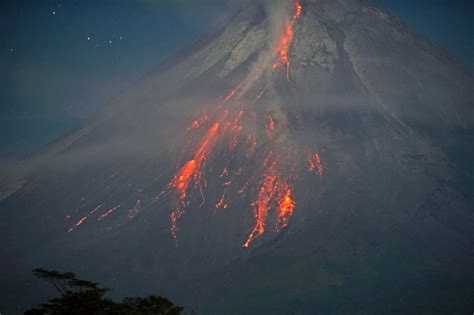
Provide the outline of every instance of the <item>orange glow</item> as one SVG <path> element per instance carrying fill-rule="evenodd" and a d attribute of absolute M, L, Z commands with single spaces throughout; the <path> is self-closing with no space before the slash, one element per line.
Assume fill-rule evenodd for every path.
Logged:
<path fill-rule="evenodd" d="M 289 77 L 290 61 L 288 55 L 290 45 L 293 39 L 293 26 L 291 22 L 287 20 L 283 34 L 280 38 L 277 53 L 279 60 L 272 65 L 274 69 L 278 68 L 281 64 L 286 66 L 286 73 L 287 81 L 289 81 Z"/>
<path fill-rule="evenodd" d="M 198 164 L 198 165 L 202 165 L 203 161 L 204 162 L 216 136 L 218 130 L 220 126 L 220 124 L 216 122 L 213 125 L 208 131 L 208 132 L 204 138 L 204 140 L 199 148 L 196 152 L 194 159 Z"/>
<path fill-rule="evenodd" d="M 299 19 L 302 13 L 303 8 L 299 0 L 296 0 L 295 5 L 295 13 L 293 17 L 293 20 L 295 20 Z"/>
<path fill-rule="evenodd" d="M 324 173 L 324 168 L 321 162 L 320 154 L 316 153 L 312 154 L 310 150 L 308 148 L 307 153 L 308 171 L 311 173 L 316 171 L 319 177 L 320 176 L 321 177 Z"/>
<path fill-rule="evenodd" d="M 213 144 L 214 139 L 220 126 L 219 123 L 215 123 L 208 131 L 202 143 L 199 147 L 195 154 L 194 158 L 185 163 L 183 167 L 178 171 L 174 178 L 169 185 L 169 187 L 174 189 L 177 191 L 182 203 L 185 204 L 186 202 L 186 193 L 190 182 L 193 178 L 198 181 L 201 179 L 199 171 L 206 159 L 208 154 L 209 150 Z"/>
<path fill-rule="evenodd" d="M 225 199 L 227 191 L 227 189 L 225 189 L 223 194 L 221 198 L 218 203 L 217 203 L 215 207 L 217 208 L 215 209 L 224 208 L 222 209 L 226 209 L 230 206 L 226 203 Z"/>
<path fill-rule="evenodd" d="M 177 225 L 178 213 L 175 211 L 173 211 L 170 216 L 171 220 L 171 231 L 172 235 L 175 240 L 177 239 L 178 228 Z"/>
<path fill-rule="evenodd" d="M 98 221 L 100 221 L 106 218 L 111 214 L 117 210 L 117 209 L 121 207 L 119 204 L 118 206 L 116 206 L 110 209 L 100 216 L 97 220 Z"/>
<path fill-rule="evenodd" d="M 273 70 L 277 69 L 280 65 L 284 65 L 286 68 L 286 77 L 288 82 L 290 80 L 290 76 L 289 72 L 290 70 L 289 49 L 293 40 L 294 34 L 293 24 L 300 18 L 303 8 L 299 0 L 295 1 L 295 12 L 291 20 L 287 20 L 284 27 L 283 31 L 280 37 L 276 53 L 279 58 L 279 60 L 273 64 Z"/>
<path fill-rule="evenodd" d="M 80 219 L 75 225 L 68 230 L 69 233 L 73 232 L 76 229 L 88 220 L 88 218 L 94 214 L 96 212 L 102 207 L 102 204 L 99 205 L 91 211 L 85 216 Z"/>
<path fill-rule="evenodd" d="M 239 84 L 239 85 L 232 89 L 223 99 L 224 101 L 228 101 L 230 100 L 241 90 L 242 84 Z"/>
<path fill-rule="evenodd" d="M 255 225 L 243 246 L 244 248 L 248 248 L 255 239 L 264 234 L 269 212 L 273 209 L 278 210 L 278 216 L 276 225 L 278 230 L 279 229 L 285 228 L 288 224 L 290 217 L 293 215 L 296 204 L 292 196 L 292 188 L 288 185 L 288 180 L 283 177 L 277 167 L 277 160 L 275 155 L 271 150 L 263 162 L 265 169 L 262 180 L 260 184 L 257 198 L 253 204 L 255 220 Z"/>
<path fill-rule="evenodd" d="M 188 204 L 187 197 L 192 184 L 196 187 L 200 194 L 202 199 L 201 206 L 205 204 L 205 195 L 203 190 L 207 185 L 205 178 L 206 164 L 214 149 L 218 142 L 229 138 L 229 152 L 231 152 L 237 147 L 240 134 L 243 128 L 240 123 L 244 113 L 243 109 L 229 114 L 229 110 L 226 109 L 203 136 L 200 144 L 195 151 L 192 159 L 186 162 L 178 171 L 168 185 L 167 189 L 163 191 L 162 195 L 173 193 L 174 204 L 171 216 L 171 231 L 174 238 L 176 238 L 178 231 L 177 222 L 185 213 L 185 209 Z M 223 99 L 228 100 L 235 96 L 240 88 L 240 84 Z M 224 177 L 230 175 L 227 165 L 219 176 Z M 223 200 L 222 203 L 218 203 L 219 207 L 228 207 Z M 227 181 L 230 186 L 231 181 Z"/>
<path fill-rule="evenodd" d="M 279 208 L 279 213 L 277 223 L 277 229 L 281 229 L 287 227 L 289 219 L 293 214 L 295 207 L 295 202 L 292 197 L 292 190 L 287 188 L 286 193 L 284 193 L 281 197 L 280 195 Z"/>
<path fill-rule="evenodd" d="M 275 194 L 277 177 L 269 174 L 265 175 L 260 187 L 257 199 L 253 205 L 254 207 L 254 212 L 256 223 L 246 242 L 244 243 L 243 247 L 248 248 L 251 242 L 255 240 L 259 236 L 263 235 L 265 231 L 265 226 L 267 218 L 268 213 L 271 209 L 271 202 Z"/>
<path fill-rule="evenodd" d="M 180 197 L 185 199 L 186 195 L 186 190 L 189 184 L 189 182 L 195 171 L 197 165 L 195 160 L 191 160 L 186 163 L 178 173 L 175 178 L 175 183 L 174 185 L 176 189 L 180 192 Z"/>
<path fill-rule="evenodd" d="M 191 124 L 187 131 L 200 128 L 203 124 L 207 122 L 209 118 L 208 118 L 207 114 L 205 114 L 199 118 L 194 120 Z"/>
<path fill-rule="evenodd" d="M 244 248 L 248 248 L 251 243 L 258 237 L 265 233 L 265 227 L 267 223 L 268 213 L 274 208 L 278 207 L 279 211 L 279 221 L 282 220 L 282 227 L 284 227 L 284 223 L 288 221 L 289 217 L 293 214 L 295 204 L 291 197 L 291 191 L 286 182 L 281 176 L 278 171 L 276 158 L 273 152 L 270 151 L 264 162 L 265 169 L 258 193 L 257 199 L 253 202 L 255 221 L 255 225 L 243 246 Z M 283 197 L 279 196 L 284 188 L 285 192 Z"/>
<path fill-rule="evenodd" d="M 252 242 L 266 233 L 269 225 L 277 231 L 287 227 L 295 211 L 294 189 L 291 184 L 297 177 L 298 163 L 308 163 L 308 170 L 322 176 L 324 171 L 319 154 L 307 151 L 306 162 L 303 150 L 291 142 L 292 136 L 288 133 L 284 112 L 277 116 L 271 110 L 270 98 L 278 93 L 275 79 L 286 70 L 286 80 L 290 80 L 291 62 L 289 52 L 295 36 L 295 22 L 301 17 L 303 10 L 300 0 L 294 0 L 294 4 L 282 22 L 278 40 L 269 52 L 272 58 L 271 63 L 258 65 L 244 80 L 215 100 L 215 108 L 207 107 L 196 116 L 192 122 L 181 131 L 186 140 L 183 146 L 182 157 L 176 163 L 176 170 L 168 179 L 167 184 L 160 194 L 153 196 L 150 203 L 140 197 L 127 214 L 131 221 L 144 210 L 158 203 L 161 198 L 169 198 L 170 231 L 176 241 L 179 230 L 178 224 L 190 204 L 200 197 L 202 201 L 200 207 L 206 203 L 207 176 L 221 184 L 224 190 L 218 202 L 209 208 L 226 209 L 236 202 L 232 199 L 236 196 L 252 210 L 254 221 L 248 230 L 243 247 L 248 248 Z M 69 234 L 88 221 L 102 207 L 102 203 L 80 219 L 68 230 Z M 99 216 L 94 216 L 99 221 L 105 220 L 122 206 L 118 205 L 109 209 Z M 212 166 L 214 160 L 219 162 Z"/>
<path fill-rule="evenodd" d="M 287 181 L 279 176 L 276 172 L 275 164 L 274 163 L 268 168 L 268 173 L 264 175 L 264 178 L 261 183 L 257 199 L 254 203 L 254 213 L 256 222 L 255 226 L 242 247 L 246 248 L 259 236 L 264 234 L 268 216 L 268 214 L 274 207 L 278 212 L 278 216 L 276 226 L 278 230 L 286 228 L 292 215 L 293 215 L 296 204 L 292 196 L 292 190 L 288 185 Z"/>
<path fill-rule="evenodd" d="M 208 131 L 204 137 L 201 144 L 198 148 L 194 155 L 194 158 L 185 163 L 183 167 L 179 170 L 173 179 L 168 185 L 169 189 L 175 191 L 178 199 L 175 202 L 175 208 L 171 214 L 172 232 L 174 238 L 176 238 L 178 229 L 176 225 L 178 220 L 184 213 L 184 208 L 187 204 L 187 192 L 192 179 L 199 188 L 202 196 L 203 204 L 205 200 L 202 191 L 202 184 L 204 171 L 203 167 L 214 144 L 218 131 L 220 127 L 220 123 L 216 122 L 212 126 Z M 223 120 L 227 113 L 225 112 L 221 120 Z"/>
<path fill-rule="evenodd" d="M 170 215 L 172 236 L 176 239 L 178 232 L 178 221 L 184 215 L 189 203 L 195 199 L 195 194 L 200 193 L 202 200 L 201 207 L 205 202 L 206 174 L 208 170 L 211 176 L 223 178 L 224 192 L 215 205 L 215 209 L 227 209 L 232 200 L 235 176 L 249 175 L 249 178 L 242 178 L 245 183 L 236 193 L 247 199 L 247 194 L 254 200 L 251 204 L 255 219 L 255 223 L 243 246 L 247 248 L 257 238 L 265 233 L 270 220 L 275 220 L 277 229 L 285 228 L 294 212 L 296 203 L 293 198 L 293 189 L 289 184 L 293 169 L 286 168 L 289 156 L 287 147 L 279 148 L 283 145 L 291 146 L 283 136 L 277 144 L 274 133 L 282 131 L 287 127 L 282 122 L 276 121 L 272 115 L 266 115 L 254 108 L 261 99 L 274 88 L 274 80 L 269 79 L 262 90 L 255 91 L 253 83 L 260 79 L 265 71 L 264 67 L 253 79 L 246 79 L 232 89 L 224 96 L 220 98 L 215 111 L 203 114 L 192 122 L 188 130 L 195 129 L 201 138 L 196 143 L 192 136 L 184 149 L 185 162 L 179 164 L 176 172 L 160 196 L 171 196 L 172 206 Z M 275 61 L 272 66 L 274 70 L 282 66 L 286 67 L 286 79 L 290 80 L 290 65 L 289 50 L 294 37 L 294 22 L 300 18 L 303 8 L 299 0 L 294 1 L 294 12 L 289 14 L 274 52 Z M 219 168 L 214 174 L 213 165 L 209 165 L 214 157 L 227 159 L 223 170 Z M 246 166 L 250 164 L 258 167 L 256 174 L 248 174 Z M 260 134 L 265 132 L 269 140 L 260 143 Z M 238 157 L 245 160 L 243 164 L 237 166 L 234 159 Z M 255 182 L 256 176 L 261 176 L 255 189 L 251 185 Z M 267 155 L 263 161 L 257 158 L 262 153 Z M 250 99 L 251 103 L 244 103 L 246 99 Z M 276 217 L 268 215 L 273 211 Z M 254 191 L 256 196 L 250 196 Z"/>

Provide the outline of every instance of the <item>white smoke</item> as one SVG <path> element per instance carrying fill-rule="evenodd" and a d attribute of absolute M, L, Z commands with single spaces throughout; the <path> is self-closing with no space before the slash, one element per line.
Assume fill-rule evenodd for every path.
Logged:
<path fill-rule="evenodd" d="M 258 80 L 263 76 L 269 75 L 269 68 L 271 71 L 280 38 L 286 22 L 290 19 L 291 15 L 290 11 L 292 2 L 288 0 L 265 0 L 263 4 L 265 12 L 266 20 L 265 20 L 267 36 L 266 35 L 267 44 L 264 50 L 259 55 L 247 77 L 244 81 L 245 85 L 242 90 L 242 94 L 245 95 L 248 89 Z"/>

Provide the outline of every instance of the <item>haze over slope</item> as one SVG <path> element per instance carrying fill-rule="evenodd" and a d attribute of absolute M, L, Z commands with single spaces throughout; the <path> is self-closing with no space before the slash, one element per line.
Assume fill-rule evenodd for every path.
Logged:
<path fill-rule="evenodd" d="M 72 271 L 117 289 L 118 294 L 137 295 L 158 292 L 205 314 L 372 313 L 441 313 L 472 310 L 474 252 L 472 247 L 474 223 L 472 188 L 473 94 L 473 72 L 380 9 L 352 1 L 309 0 L 305 1 L 254 2 L 235 14 L 229 21 L 205 34 L 108 107 L 84 127 L 44 150 L 24 187 L 1 203 L 2 253 L 11 272 L 0 277 L 9 289 L 1 294 L 24 308 L 41 297 L 26 280 L 30 269 L 40 266 Z M 4 301 L 0 308 L 11 309 L 13 302 Z"/>

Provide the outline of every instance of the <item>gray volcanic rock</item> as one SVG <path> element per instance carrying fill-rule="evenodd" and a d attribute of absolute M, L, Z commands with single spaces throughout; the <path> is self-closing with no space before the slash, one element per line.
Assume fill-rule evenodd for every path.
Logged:
<path fill-rule="evenodd" d="M 469 313 L 474 309 L 474 211 L 473 180 L 474 136 L 474 78 L 471 70 L 382 10 L 357 1 L 302 0 L 303 13 L 294 26 L 294 39 L 289 49 L 290 81 L 282 76 L 275 79 L 275 91 L 262 103 L 287 118 L 288 138 L 300 147 L 313 146 L 319 149 L 326 173 L 321 178 L 302 172 L 295 184 L 296 209 L 288 227 L 280 232 L 269 231 L 248 249 L 241 248 L 254 224 L 250 193 L 217 212 L 213 203 L 221 194 L 217 171 L 225 165 L 225 155 L 214 157 L 208 174 L 207 203 L 202 207 L 191 203 L 179 224 L 178 247 L 170 235 L 169 203 L 161 200 L 150 206 L 145 202 L 156 197 L 173 177 L 188 137 L 184 131 L 204 105 L 213 103 L 259 68 L 275 35 L 274 8 L 255 1 L 201 37 L 102 110 L 91 122 L 40 152 L 24 186 L 0 203 L 1 256 L 3 261 L 1 310 L 17 312 L 45 299 L 49 293 L 29 276 L 31 268 L 41 267 L 71 271 L 115 289 L 117 297 L 158 293 L 203 314 L 424 314 Z M 73 233 L 67 233 L 76 220 L 102 203 L 103 211 L 119 204 L 122 208 L 104 222 L 90 219 Z M 142 211 L 132 220 L 128 220 L 128 209 Z M 257 170 L 261 161 L 253 157 L 248 163 Z"/>

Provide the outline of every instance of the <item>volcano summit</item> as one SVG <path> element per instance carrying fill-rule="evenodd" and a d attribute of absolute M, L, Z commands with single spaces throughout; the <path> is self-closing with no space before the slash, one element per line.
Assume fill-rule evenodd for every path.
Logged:
<path fill-rule="evenodd" d="M 202 314 L 412 314 L 461 313 L 474 311 L 474 199 L 473 194 L 474 86 L 473 71 L 384 11 L 360 1 L 310 0 L 252 1 L 200 37 L 106 107 L 81 128 L 44 149 L 28 163 L 33 164 L 25 179 L 27 184 L 0 203 L 2 242 L 0 251 L 9 272 L 2 273 L 2 309 L 12 309 L 11 302 L 23 309 L 44 298 L 28 277 L 31 269 L 39 266 L 74 271 L 116 289 L 118 295 L 141 295 L 159 292 Z"/>

